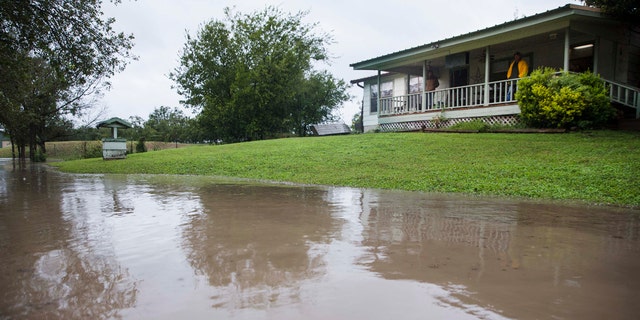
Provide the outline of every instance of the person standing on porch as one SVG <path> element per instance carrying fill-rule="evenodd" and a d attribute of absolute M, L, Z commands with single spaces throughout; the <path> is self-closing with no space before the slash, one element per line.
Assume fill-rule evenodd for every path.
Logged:
<path fill-rule="evenodd" d="M 425 89 L 427 92 L 427 110 L 432 108 L 433 102 L 433 96 L 435 94 L 429 91 L 433 91 L 439 86 L 439 82 L 437 77 L 433 74 L 432 70 L 428 70 L 427 75 L 427 77 L 425 81 Z"/>
<path fill-rule="evenodd" d="M 514 96 L 517 88 L 516 79 L 526 77 L 528 73 L 528 66 L 527 62 L 522 59 L 520 52 L 515 52 L 514 59 L 511 63 L 507 72 L 507 79 L 514 80 L 510 82 L 509 88 L 507 94 L 507 101 L 511 100 L 516 98 Z"/>

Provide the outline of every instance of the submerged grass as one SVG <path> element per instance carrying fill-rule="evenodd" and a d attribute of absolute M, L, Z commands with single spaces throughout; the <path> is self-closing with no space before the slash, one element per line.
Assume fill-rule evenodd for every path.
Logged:
<path fill-rule="evenodd" d="M 434 192 L 448 192 L 489 195 L 512 196 L 546 199 L 581 200 L 590 203 L 640 207 L 640 134 L 631 132 L 597 131 L 598 132 L 544 135 L 540 134 L 500 134 L 490 133 L 468 134 L 443 133 L 433 134 L 411 133 L 388 133 L 282 139 L 213 146 L 196 146 L 129 155 L 124 161 L 104 161 L 100 158 L 51 163 L 62 171 L 81 173 L 130 173 L 212 175 L 295 182 L 299 183 Z"/>

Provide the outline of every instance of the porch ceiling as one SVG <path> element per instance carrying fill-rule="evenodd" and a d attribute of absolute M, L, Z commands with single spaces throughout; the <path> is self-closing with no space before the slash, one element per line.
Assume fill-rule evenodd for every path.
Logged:
<path fill-rule="evenodd" d="M 438 64 L 444 64 L 444 57 L 451 54 L 483 49 L 489 46 L 492 52 L 510 51 L 524 43 L 534 41 L 538 43 L 549 41 L 549 33 L 557 33 L 559 38 L 563 37 L 565 28 L 572 30 L 572 26 L 588 26 L 594 19 L 600 21 L 605 20 L 600 14 L 599 10 L 588 7 L 572 5 L 567 5 L 562 7 L 529 17 L 505 23 L 463 35 L 427 44 L 356 63 L 349 65 L 355 70 L 380 70 L 410 74 L 421 75 L 423 62 L 428 61 Z"/>

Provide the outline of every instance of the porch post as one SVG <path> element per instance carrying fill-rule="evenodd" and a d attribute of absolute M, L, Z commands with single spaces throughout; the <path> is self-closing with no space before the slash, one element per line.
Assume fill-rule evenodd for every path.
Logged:
<path fill-rule="evenodd" d="M 489 97 L 490 93 L 489 87 L 489 83 L 490 77 L 489 79 L 490 65 L 490 47 L 486 45 L 485 52 L 486 52 L 485 57 L 485 62 L 484 93 L 484 97 L 483 102 L 484 106 L 488 106 L 490 101 Z"/>
<path fill-rule="evenodd" d="M 569 71 L 569 66 L 570 46 L 570 38 L 569 40 L 570 34 L 570 29 L 567 27 L 565 31 L 564 52 L 564 64 L 563 68 L 565 72 Z"/>
<path fill-rule="evenodd" d="M 597 37 L 594 44 L 593 51 L 593 71 L 592 69 L 593 74 L 598 74 L 598 64 L 599 56 L 598 54 L 600 42 L 600 37 Z"/>
<path fill-rule="evenodd" d="M 422 92 L 421 99 L 422 109 L 423 111 L 427 111 L 426 87 L 427 71 L 427 60 L 423 61 L 423 75 L 422 77 L 423 81 L 421 91 Z"/>
<path fill-rule="evenodd" d="M 381 72 L 379 69 L 377 72 L 377 111 L 378 115 L 382 114 L 381 97 Z"/>

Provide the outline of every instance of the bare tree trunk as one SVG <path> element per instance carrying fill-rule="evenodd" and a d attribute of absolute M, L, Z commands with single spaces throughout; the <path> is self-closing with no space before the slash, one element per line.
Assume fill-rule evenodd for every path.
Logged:
<path fill-rule="evenodd" d="M 12 155 L 12 157 L 15 161 L 16 157 L 16 142 L 13 136 L 13 134 L 10 139 L 11 141 Z"/>

